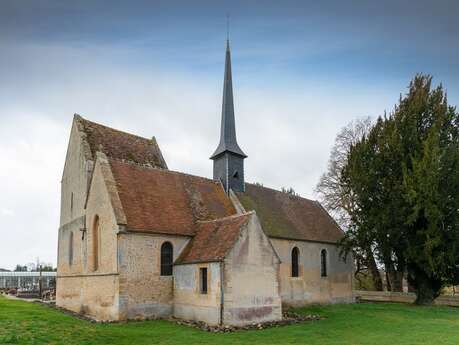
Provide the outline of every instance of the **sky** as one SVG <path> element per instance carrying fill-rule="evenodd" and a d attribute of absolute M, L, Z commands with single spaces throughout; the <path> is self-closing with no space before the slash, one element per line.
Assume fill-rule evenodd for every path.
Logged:
<path fill-rule="evenodd" d="M 447 91 L 450 105 L 459 105 L 459 2 L 455 0 L 424 1 L 210 1 L 89 1 L 1 0 L 0 5 L 0 233 L 0 267 L 11 269 L 17 264 L 41 261 L 56 264 L 57 238 L 59 224 L 60 184 L 73 114 L 77 113 L 90 120 L 146 137 L 155 136 L 170 169 L 200 176 L 212 177 L 212 163 L 209 159 L 219 140 L 227 14 L 230 18 L 230 34 L 237 134 L 239 144 L 247 155 L 245 176 L 248 182 L 258 182 L 273 188 L 292 187 L 302 196 L 315 199 L 314 188 L 327 166 L 327 160 L 337 132 L 351 120 L 369 116 L 374 118 L 392 109 L 416 73 L 433 74 L 435 86 L 441 82 Z"/>

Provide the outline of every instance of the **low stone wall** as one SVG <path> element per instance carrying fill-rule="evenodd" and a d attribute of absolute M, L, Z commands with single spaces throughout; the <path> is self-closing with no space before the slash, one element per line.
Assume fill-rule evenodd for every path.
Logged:
<path fill-rule="evenodd" d="M 365 291 L 357 290 L 353 292 L 357 300 L 365 301 L 380 302 L 391 302 L 408 303 L 412 303 L 415 301 L 416 295 L 413 293 L 391 292 L 381 291 Z M 443 305 L 459 307 L 459 296 L 440 296 L 435 300 L 434 305 Z"/>

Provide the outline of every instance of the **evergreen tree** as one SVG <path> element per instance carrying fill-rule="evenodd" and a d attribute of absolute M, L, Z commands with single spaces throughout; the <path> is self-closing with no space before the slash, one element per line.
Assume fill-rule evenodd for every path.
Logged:
<path fill-rule="evenodd" d="M 356 243 L 372 248 L 378 260 L 384 264 L 392 290 L 401 290 L 403 273 L 407 270 L 409 282 L 416 288 L 418 304 L 430 304 L 445 284 L 457 281 L 459 257 L 459 137 L 458 133 L 459 115 L 454 107 L 449 106 L 442 86 L 431 89 L 431 76 L 417 75 L 411 83 L 406 97 L 402 98 L 391 114 L 380 118 L 366 136 L 352 146 L 341 174 L 342 183 L 347 185 L 356 202 L 356 208 L 352 215 L 353 228 L 347 233 L 342 248 L 347 248 Z"/>

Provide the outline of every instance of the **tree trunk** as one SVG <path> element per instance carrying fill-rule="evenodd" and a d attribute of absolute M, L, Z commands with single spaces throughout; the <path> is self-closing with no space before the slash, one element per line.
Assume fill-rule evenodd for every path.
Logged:
<path fill-rule="evenodd" d="M 392 273 L 391 280 L 391 284 L 392 290 L 390 291 L 399 292 L 403 292 L 403 272 L 400 272 L 396 270 L 395 269 Z"/>
<path fill-rule="evenodd" d="M 391 281 L 390 274 L 387 269 L 387 267 L 385 271 L 386 281 L 386 291 L 392 291 Z"/>
<path fill-rule="evenodd" d="M 405 272 L 396 270 L 394 265 L 393 262 L 389 261 L 390 262 L 386 262 L 385 267 L 386 273 L 387 289 L 388 291 L 397 292 L 403 292 L 403 277 L 404 273 Z"/>
<path fill-rule="evenodd" d="M 394 286 L 393 287 L 394 280 L 394 275 L 395 269 L 393 265 L 392 261 L 385 261 L 386 282 L 386 284 L 387 291 L 395 291 L 393 290 Z"/>
<path fill-rule="evenodd" d="M 440 295 L 440 291 L 442 287 L 442 283 L 440 279 L 431 278 L 421 269 L 416 267 L 410 269 L 410 280 L 413 284 L 416 291 L 416 299 L 414 303 L 420 305 L 431 305 L 435 299 Z"/>
<path fill-rule="evenodd" d="M 369 268 L 372 278 L 374 287 L 376 291 L 383 291 L 383 283 L 373 254 L 370 249 L 367 252 L 367 267 Z"/>

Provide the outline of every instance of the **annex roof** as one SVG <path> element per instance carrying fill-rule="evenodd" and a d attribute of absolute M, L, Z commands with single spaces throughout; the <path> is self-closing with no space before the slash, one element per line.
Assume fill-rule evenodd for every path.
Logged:
<path fill-rule="evenodd" d="M 196 234 L 180 255 L 174 264 L 186 264 L 202 262 L 211 262 L 220 261 L 224 259 L 226 255 L 233 246 L 237 239 L 242 227 L 248 223 L 250 214 L 242 214 L 214 220 L 213 221 L 199 222 L 197 229 Z"/>
<path fill-rule="evenodd" d="M 335 243 L 343 237 L 343 232 L 332 218 L 318 202 L 261 186 L 253 184 L 246 183 L 244 193 L 238 192 L 236 195 L 246 211 L 255 210 L 259 218 L 265 232 L 269 237 L 322 242 Z"/>

